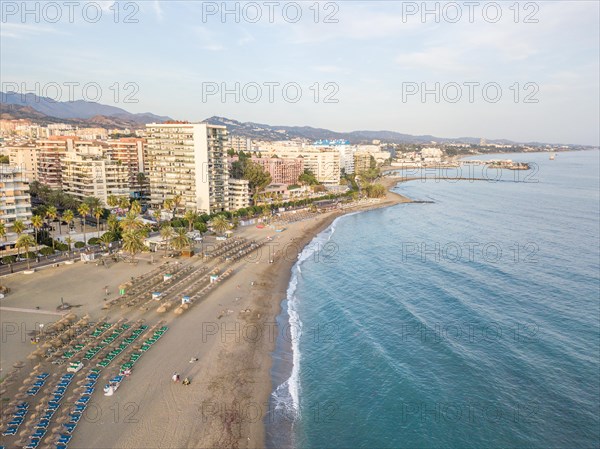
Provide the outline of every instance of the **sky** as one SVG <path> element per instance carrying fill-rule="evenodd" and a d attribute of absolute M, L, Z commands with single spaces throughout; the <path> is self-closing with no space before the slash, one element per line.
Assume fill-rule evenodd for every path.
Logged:
<path fill-rule="evenodd" d="M 0 31 L 0 90 L 28 91 L 63 101 L 83 99 L 117 106 L 132 112 L 150 112 L 182 120 L 199 121 L 214 115 L 240 120 L 274 125 L 323 127 L 336 131 L 388 130 L 417 135 L 429 134 L 441 137 L 472 137 L 592 145 L 600 145 L 600 14 L 598 1 L 506 2 L 405 2 L 385 1 L 293 2 L 107 1 L 85 2 L 27 2 L 2 0 Z"/>

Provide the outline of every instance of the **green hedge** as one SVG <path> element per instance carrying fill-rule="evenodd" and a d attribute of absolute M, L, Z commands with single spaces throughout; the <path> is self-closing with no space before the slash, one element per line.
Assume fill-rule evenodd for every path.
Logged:
<path fill-rule="evenodd" d="M 39 252 L 43 255 L 46 256 L 48 256 L 54 254 L 55 251 L 51 248 L 53 247 L 42 247 Z"/>

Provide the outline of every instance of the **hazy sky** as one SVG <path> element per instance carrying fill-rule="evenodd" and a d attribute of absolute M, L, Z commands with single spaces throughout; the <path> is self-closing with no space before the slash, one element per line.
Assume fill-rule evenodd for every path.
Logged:
<path fill-rule="evenodd" d="M 530 2 L 444 2 L 278 2 L 118 2 L 77 2 L 72 7 L 64 2 L 28 2 L 29 14 L 23 15 L 22 1 L 2 1 L 0 54 L 2 91 L 15 82 L 33 92 L 64 100 L 69 99 L 69 83 L 81 83 L 72 87 L 73 99 L 97 99 L 102 103 L 116 105 L 132 112 L 149 112 L 197 122 L 213 115 L 276 125 L 306 125 L 342 131 L 387 129 L 412 134 L 431 134 L 443 137 L 466 136 L 563 143 L 599 144 L 599 52 L 599 1 Z M 229 90 L 223 99 L 220 91 Z"/>

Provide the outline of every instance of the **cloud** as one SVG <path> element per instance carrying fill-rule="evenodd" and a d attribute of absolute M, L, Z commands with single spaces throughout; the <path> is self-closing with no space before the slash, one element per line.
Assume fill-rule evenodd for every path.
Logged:
<path fill-rule="evenodd" d="M 343 71 L 342 67 L 331 65 L 324 65 L 322 66 L 317 66 L 313 67 L 313 70 L 323 73 L 338 73 Z"/>
<path fill-rule="evenodd" d="M 0 36 L 4 38 L 14 38 L 19 39 L 42 34 L 58 34 L 65 35 L 70 34 L 52 27 L 28 24 L 20 23 L 3 23 L 0 27 Z"/>
<path fill-rule="evenodd" d="M 159 0 L 154 0 L 153 5 L 153 9 L 155 13 L 156 17 L 159 22 L 162 22 L 163 18 L 163 11 L 161 7 L 160 2 Z"/>

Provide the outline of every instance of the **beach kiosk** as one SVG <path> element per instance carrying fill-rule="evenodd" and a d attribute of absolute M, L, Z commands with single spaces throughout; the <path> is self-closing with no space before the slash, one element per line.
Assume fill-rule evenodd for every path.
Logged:
<path fill-rule="evenodd" d="M 211 284 L 216 282 L 218 280 L 219 276 L 218 274 L 211 274 L 210 277 L 210 282 Z"/>
<path fill-rule="evenodd" d="M 173 275 L 168 273 L 163 275 L 163 282 L 169 282 L 172 278 Z"/>

